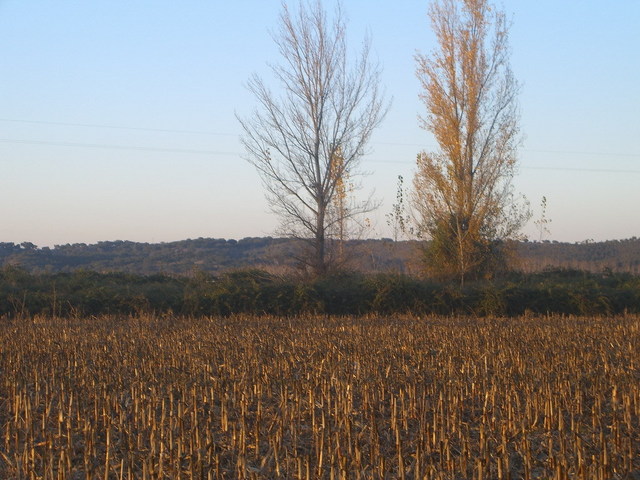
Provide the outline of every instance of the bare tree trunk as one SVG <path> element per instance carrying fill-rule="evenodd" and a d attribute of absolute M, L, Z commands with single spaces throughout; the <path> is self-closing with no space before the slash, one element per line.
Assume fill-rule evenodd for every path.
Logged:
<path fill-rule="evenodd" d="M 319 206 L 316 226 L 315 239 L 315 260 L 313 268 L 315 276 L 321 276 L 326 274 L 325 249 L 325 214 L 325 207 Z"/>
<path fill-rule="evenodd" d="M 456 219 L 457 226 L 457 230 L 456 234 L 458 241 L 458 259 L 460 283 L 460 288 L 464 287 L 465 272 L 466 268 L 465 255 L 464 236 L 465 232 L 464 233 L 463 225 L 461 225 L 460 218 Z"/>

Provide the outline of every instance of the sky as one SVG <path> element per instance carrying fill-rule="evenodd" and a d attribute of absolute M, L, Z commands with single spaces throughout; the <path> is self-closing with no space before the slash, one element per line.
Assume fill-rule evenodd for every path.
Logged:
<path fill-rule="evenodd" d="M 245 85 L 251 74 L 258 73 L 275 89 L 267 64 L 280 62 L 271 34 L 277 28 L 280 0 L 88 0 L 0 0 L 0 242 L 31 242 L 39 246 L 118 240 L 165 242 L 199 237 L 232 238 L 275 236 L 278 220 L 269 210 L 257 172 L 244 158 L 237 115 L 248 115 L 257 104 Z M 523 232 L 533 239 L 540 238 L 533 221 L 541 215 L 540 202 L 546 196 L 550 232 L 544 239 L 572 242 L 640 237 L 640 0 L 597 1 L 593 0 L 506 0 L 500 5 L 513 21 L 510 33 L 511 65 L 522 88 L 519 98 L 523 139 L 514 186 L 531 204 L 533 219 Z M 383 68 L 382 85 L 392 103 L 386 118 L 374 135 L 360 167 L 369 174 L 361 180 L 364 195 L 371 191 L 382 205 L 371 217 L 370 237 L 392 236 L 385 219 L 395 201 L 398 174 L 411 186 L 417 152 L 437 148 L 430 135 L 419 127 L 418 116 L 423 113 L 414 57 L 417 52 L 428 53 L 436 48 L 427 15 L 427 0 L 344 0 L 350 48 L 357 51 L 365 35 L 371 36 L 374 56 Z"/>

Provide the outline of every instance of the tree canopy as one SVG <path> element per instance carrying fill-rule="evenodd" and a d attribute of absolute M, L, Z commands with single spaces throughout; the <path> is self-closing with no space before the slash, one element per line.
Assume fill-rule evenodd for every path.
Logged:
<path fill-rule="evenodd" d="M 254 75 L 247 86 L 259 105 L 251 115 L 239 119 L 244 132 L 242 139 L 249 162 L 255 166 L 262 179 L 270 207 L 281 219 L 281 233 L 308 241 L 309 248 L 299 259 L 314 273 L 320 276 L 329 270 L 335 258 L 327 242 L 344 231 L 345 222 L 370 209 L 371 202 L 345 202 L 343 185 L 346 177 L 352 178 L 360 173 L 358 167 L 373 130 L 380 124 L 386 110 L 379 84 L 380 70 L 370 59 L 370 43 L 366 40 L 358 57 L 352 63 L 348 54 L 345 22 L 339 5 L 330 17 L 318 0 L 314 2 L 301 2 L 295 13 L 284 3 L 278 30 L 272 35 L 281 55 L 281 63 L 270 67 L 279 89 L 273 92 L 261 77 Z"/>
<path fill-rule="evenodd" d="M 438 48 L 429 55 L 417 54 L 417 74 L 422 86 L 421 98 L 427 111 L 421 119 L 422 127 L 433 135 L 439 147 L 438 152 L 421 152 L 417 159 L 417 170 L 414 180 L 413 203 L 421 231 L 431 240 L 426 249 L 427 266 L 431 273 L 441 276 L 457 276 L 463 284 L 465 277 L 482 275 L 497 268 L 503 240 L 513 237 L 528 218 L 528 208 L 519 206 L 514 200 L 511 183 L 516 167 L 516 151 L 519 143 L 518 84 L 509 66 L 508 24 L 504 13 L 482 0 L 437 0 L 432 3 L 430 11 L 431 24 L 437 38 Z"/>

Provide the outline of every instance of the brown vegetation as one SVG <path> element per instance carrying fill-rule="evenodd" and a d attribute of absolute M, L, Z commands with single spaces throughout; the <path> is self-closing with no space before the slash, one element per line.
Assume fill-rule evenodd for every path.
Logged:
<path fill-rule="evenodd" d="M 233 317 L 228 319 L 124 318 L 6 321 L 0 325 L 0 478 L 438 478 L 442 479 L 565 478 L 586 479 L 637 478 L 640 467 L 640 316 L 609 318 L 579 318 L 559 317 L 500 319 L 415 318 L 295 318 Z"/>
<path fill-rule="evenodd" d="M 466 279 L 480 278 L 500 271 L 505 261 L 501 250 L 504 240 L 518 238 L 529 217 L 528 207 L 515 201 L 511 182 L 517 167 L 517 148 L 519 143 L 518 86 L 510 67 L 508 36 L 509 26 L 504 13 L 484 0 L 433 0 L 429 12 L 438 47 L 428 55 L 417 55 L 417 74 L 422 86 L 421 98 L 426 108 L 426 115 L 421 119 L 422 127 L 432 134 L 439 147 L 436 153 L 423 152 L 418 155 L 413 194 L 413 206 L 419 230 L 432 241 L 425 245 L 425 269 L 430 275 L 443 278 L 458 278 L 462 286 Z"/>

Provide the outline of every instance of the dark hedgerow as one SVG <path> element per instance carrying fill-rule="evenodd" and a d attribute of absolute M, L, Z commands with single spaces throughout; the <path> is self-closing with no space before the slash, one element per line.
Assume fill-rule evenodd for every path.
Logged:
<path fill-rule="evenodd" d="M 640 277 L 609 272 L 599 275 L 577 271 L 551 271 L 528 275 L 512 273 L 499 280 L 468 283 L 463 290 L 453 284 L 445 284 L 400 274 L 379 274 L 341 273 L 312 280 L 272 275 L 260 270 L 233 271 L 216 277 L 200 272 L 187 277 L 160 275 L 145 276 L 120 273 L 101 273 L 85 271 L 50 274 L 32 274 L 15 267 L 0 268 L 0 315 L 13 317 L 41 315 L 66 316 L 113 314 L 171 313 L 189 316 L 228 316 L 239 313 L 290 316 L 305 313 L 334 315 L 389 314 L 399 313 L 489 316 L 515 316 L 524 314 L 609 315 L 620 313 L 640 313 Z"/>

